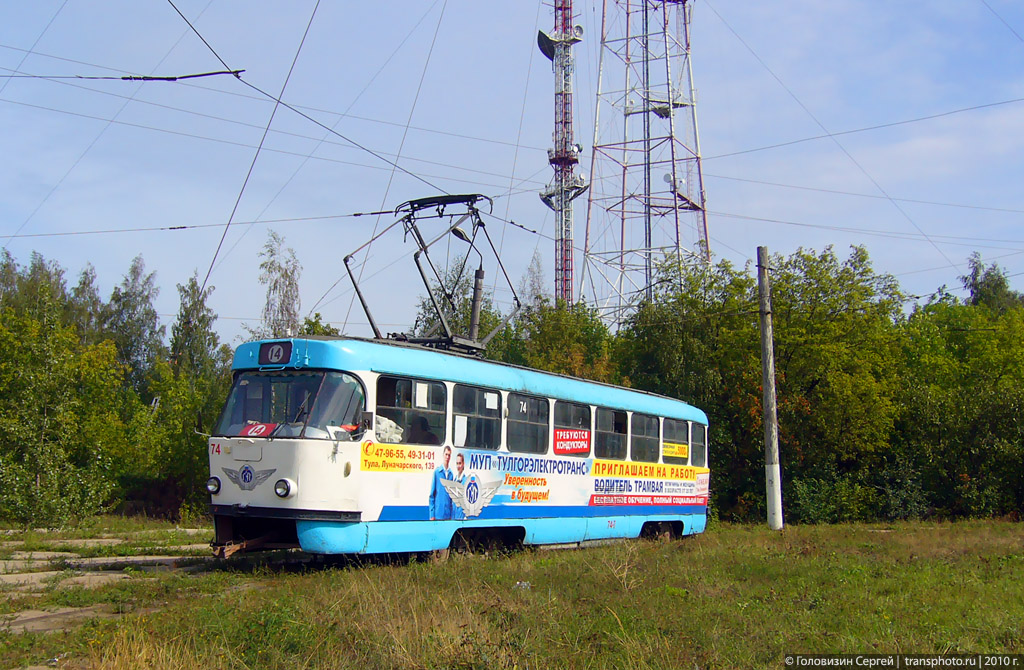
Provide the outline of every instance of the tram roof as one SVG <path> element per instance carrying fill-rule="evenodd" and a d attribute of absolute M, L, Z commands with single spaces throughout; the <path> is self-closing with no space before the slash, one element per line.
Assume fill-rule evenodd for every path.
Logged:
<path fill-rule="evenodd" d="M 493 388 L 663 416 L 707 423 L 707 414 L 685 402 L 656 394 L 568 376 L 395 341 L 370 340 L 361 338 L 309 336 L 255 341 L 240 345 L 234 354 L 233 369 L 335 369 L 355 372 L 365 370 L 383 374 L 405 375 L 429 380 L 446 381 Z M 260 346 L 269 342 L 288 342 L 292 343 L 290 359 L 286 365 L 262 366 L 258 364 Z"/>

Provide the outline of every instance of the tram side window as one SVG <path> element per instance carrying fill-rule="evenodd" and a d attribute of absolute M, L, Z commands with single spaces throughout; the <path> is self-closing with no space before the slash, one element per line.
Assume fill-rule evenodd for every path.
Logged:
<path fill-rule="evenodd" d="M 601 408 L 597 408 L 596 413 L 595 448 L 594 453 L 597 458 L 617 459 L 624 460 L 626 456 L 627 414 L 623 411 L 617 411 Z"/>
<path fill-rule="evenodd" d="M 632 427 L 630 457 L 632 461 L 657 462 L 659 455 L 659 422 L 657 417 L 634 413 L 632 417 Z"/>
<path fill-rule="evenodd" d="M 549 403 L 547 399 L 528 396 L 514 393 L 509 393 L 508 398 L 508 406 L 507 441 L 509 451 L 541 454 L 547 453 L 548 445 Z"/>
<path fill-rule="evenodd" d="M 581 457 L 589 457 L 591 448 L 591 410 L 590 406 L 560 401 L 556 401 L 554 413 L 554 454 L 567 455 Z"/>
<path fill-rule="evenodd" d="M 664 423 L 663 452 L 663 461 L 668 464 L 687 465 L 690 447 L 689 440 L 689 426 L 687 421 L 665 418 Z"/>
<path fill-rule="evenodd" d="M 692 444 L 691 464 L 696 467 L 706 467 L 706 426 L 698 423 L 693 423 L 691 432 Z"/>
<path fill-rule="evenodd" d="M 442 383 L 415 379 L 381 376 L 377 383 L 377 414 L 375 427 L 377 439 L 381 442 L 432 445 L 442 444 L 446 438 L 446 389 Z"/>
<path fill-rule="evenodd" d="M 453 443 L 458 447 L 498 450 L 500 443 L 501 421 L 501 397 L 498 391 L 456 384 L 453 393 Z"/>

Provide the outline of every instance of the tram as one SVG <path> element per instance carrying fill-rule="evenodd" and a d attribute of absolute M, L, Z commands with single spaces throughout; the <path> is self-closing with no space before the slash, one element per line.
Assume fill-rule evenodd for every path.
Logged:
<path fill-rule="evenodd" d="M 575 544 L 656 533 L 682 536 L 702 532 L 706 526 L 709 479 L 706 413 L 686 403 L 654 394 L 483 360 L 476 357 L 398 342 L 352 338 L 305 337 L 251 342 L 239 346 L 233 359 L 234 383 L 209 445 L 211 511 L 215 520 L 214 551 L 222 556 L 249 550 L 294 547 L 316 554 L 367 554 L 440 550 L 461 543 L 501 541 L 518 545 Z"/>

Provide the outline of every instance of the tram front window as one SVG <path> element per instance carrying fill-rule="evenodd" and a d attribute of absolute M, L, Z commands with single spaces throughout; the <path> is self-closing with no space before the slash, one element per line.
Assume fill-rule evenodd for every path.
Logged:
<path fill-rule="evenodd" d="M 237 376 L 214 434 L 220 436 L 283 437 L 296 437 L 349 440 L 358 438 L 364 404 L 364 395 L 361 385 L 354 377 L 340 372 L 282 371 L 267 372 L 247 371 Z"/>

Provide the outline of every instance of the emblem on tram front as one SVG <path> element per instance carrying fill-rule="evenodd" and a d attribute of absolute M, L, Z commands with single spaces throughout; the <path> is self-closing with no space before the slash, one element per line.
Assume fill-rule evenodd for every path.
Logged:
<path fill-rule="evenodd" d="M 251 491 L 264 482 L 276 471 L 276 469 L 262 470 L 254 470 L 250 465 L 246 464 L 240 470 L 236 470 L 225 468 L 221 468 L 225 475 L 243 491 Z"/>

